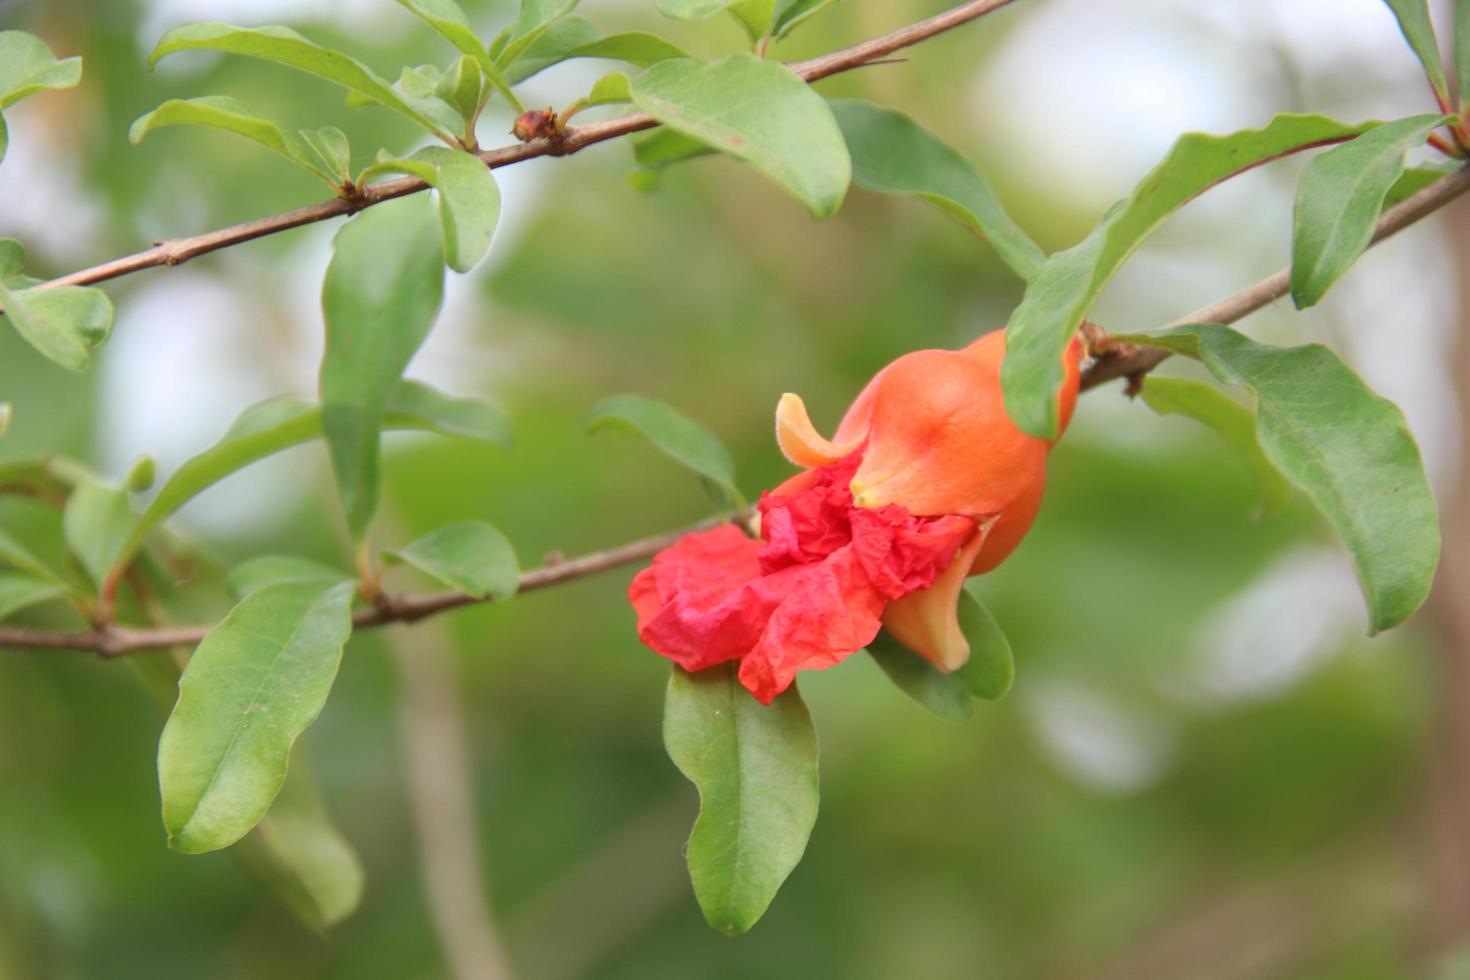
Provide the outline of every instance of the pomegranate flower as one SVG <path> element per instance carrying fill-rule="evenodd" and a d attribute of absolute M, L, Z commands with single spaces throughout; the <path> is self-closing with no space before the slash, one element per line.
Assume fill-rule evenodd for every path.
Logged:
<path fill-rule="evenodd" d="M 1033 522 L 1040 504 L 1050 442 L 1021 432 L 1005 413 L 999 375 L 1005 344 L 1003 332 L 994 332 L 959 351 L 923 350 L 904 355 L 878 373 L 848 410 L 831 441 L 817 433 L 798 395 L 784 394 L 777 408 L 777 440 L 785 456 L 805 470 L 760 497 L 758 508 L 759 541 L 732 525 L 685 535 L 636 576 L 629 591 L 642 642 L 689 672 L 739 660 L 739 681 L 767 705 L 792 683 L 798 671 L 831 667 L 867 645 L 883 627 L 905 646 L 946 672 L 962 667 L 970 653 L 956 614 L 963 579 L 995 568 L 1015 549 Z M 1075 339 L 1064 355 L 1066 377 L 1058 406 L 1063 428 L 1069 422 L 1078 392 L 1080 345 Z"/>

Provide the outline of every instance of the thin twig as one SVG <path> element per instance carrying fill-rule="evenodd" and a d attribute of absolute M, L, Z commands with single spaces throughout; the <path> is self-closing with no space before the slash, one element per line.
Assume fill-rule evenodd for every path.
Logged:
<path fill-rule="evenodd" d="M 266 236 L 356 212 L 386 201 L 424 191 L 429 185 L 417 178 L 401 178 L 369 185 L 352 199 L 336 198 L 294 210 L 186 238 L 157 242 L 153 248 L 65 275 L 45 283 L 41 288 L 99 283 L 150 268 L 179 265 L 195 257 Z M 972 0 L 936 16 L 885 35 L 830 54 L 789 65 L 792 71 L 809 82 L 859 67 L 972 21 L 1015 0 Z M 492 170 L 543 156 L 565 156 L 592 145 L 659 125 L 647 114 L 636 113 L 597 123 L 570 127 L 557 139 L 542 138 L 483 151 L 477 155 Z"/>
<path fill-rule="evenodd" d="M 1430 185 L 1386 211 L 1379 219 L 1372 241 L 1375 245 L 1436 211 L 1470 190 L 1470 166 L 1465 166 Z M 1194 312 L 1174 322 L 1171 326 L 1195 323 L 1231 324 L 1287 295 L 1290 290 L 1290 270 L 1289 266 L 1222 301 Z M 1126 346 L 1116 351 L 1104 352 L 1082 375 L 1081 388 L 1086 390 L 1118 378 L 1136 378 L 1152 370 L 1170 356 L 1170 352 L 1159 348 Z"/>

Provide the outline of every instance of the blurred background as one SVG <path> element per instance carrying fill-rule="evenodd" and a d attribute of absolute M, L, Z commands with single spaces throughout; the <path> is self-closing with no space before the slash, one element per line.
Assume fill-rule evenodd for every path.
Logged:
<path fill-rule="evenodd" d="M 1436 598 L 1408 627 L 1371 640 L 1347 556 L 1306 502 L 1258 524 L 1248 474 L 1207 431 L 1124 400 L 1116 384 L 1088 395 L 1056 453 L 1044 512 L 1024 548 L 979 588 L 1018 652 L 1014 692 L 957 725 L 908 702 L 864 656 L 801 682 L 822 734 L 824 801 L 807 856 L 752 934 L 731 942 L 703 925 L 680 856 L 697 800 L 660 745 L 665 662 L 639 645 L 623 594 L 632 569 L 351 641 L 330 705 L 300 744 L 368 873 L 363 908 L 326 938 L 302 929 L 226 856 L 186 857 L 165 848 L 153 763 L 163 716 L 123 664 L 63 653 L 0 655 L 0 978 L 494 978 L 503 959 L 520 978 L 1379 978 L 1453 976 L 1470 923 L 1470 583 L 1464 418 L 1470 402 L 1470 209 L 1433 218 L 1369 254 L 1320 307 L 1300 316 L 1279 303 L 1243 326 L 1271 342 L 1328 341 L 1404 411 L 1421 441 L 1446 519 L 1446 562 Z M 910 348 L 957 346 L 1003 323 L 1022 291 L 984 243 L 923 204 L 853 190 L 840 216 L 822 223 L 741 164 L 709 159 L 671 170 L 653 195 L 631 188 L 627 144 L 497 170 L 506 204 L 492 258 L 472 275 L 452 278 L 445 312 L 409 375 L 504 403 L 518 427 L 513 452 L 430 437 L 391 436 L 379 543 L 389 547 L 454 519 L 486 518 L 508 533 L 528 566 L 681 526 L 709 513 L 697 482 L 633 439 L 583 434 L 585 411 L 604 396 L 631 390 L 665 399 L 714 428 L 733 448 L 750 495 L 789 473 L 770 435 L 778 395 L 797 390 L 826 429 L 873 371 Z M 1432 111 L 1428 91 L 1382 0 L 1025 0 L 879 66 L 823 82 L 823 93 L 866 97 L 906 111 L 977 160 L 1022 225 L 1052 250 L 1078 239 L 1188 128 L 1224 132 L 1263 124 L 1274 111 L 1322 111 L 1351 121 Z M 321 187 L 272 155 L 226 134 L 172 129 L 129 146 L 128 123 L 168 97 L 228 93 L 293 126 L 337 124 L 350 133 L 359 167 L 379 148 L 412 150 L 415 133 L 388 112 L 345 108 L 340 90 L 264 63 L 191 54 L 143 68 L 156 37 L 183 21 L 285 22 L 394 76 L 399 65 L 449 60 L 449 48 L 389 0 L 0 0 L 0 27 L 27 29 L 87 66 L 80 89 L 37 96 L 8 113 L 12 146 L 0 172 L 0 233 L 26 242 L 34 275 L 56 275 L 174 237 L 313 202 Z M 0 458 L 45 450 L 74 454 L 113 476 L 146 452 L 167 472 L 217 438 L 245 405 L 281 393 L 312 394 L 322 337 L 317 295 L 335 225 L 313 227 L 109 284 L 117 327 L 89 375 L 67 375 L 0 330 L 0 398 L 16 407 Z M 1298 161 L 1284 161 L 1213 191 L 1173 221 L 1128 265 L 1092 317 L 1114 331 L 1151 328 L 1231 293 L 1285 264 Z M 324 449 L 315 444 L 255 466 L 191 504 L 179 522 L 221 566 L 270 551 L 349 561 Z M 792 60 L 882 33 L 943 9 L 937 0 L 848 0 L 809 22 L 775 53 Z M 707 57 L 744 44 L 734 21 L 664 22 L 649 0 L 585 0 L 580 12 L 605 30 L 652 29 Z M 565 106 L 608 67 L 571 62 L 527 83 L 526 104 Z M 171 606 L 181 620 L 220 616 L 228 600 L 210 572 Z M 510 16 L 510 2 L 464 2 L 486 37 Z M 505 143 L 510 116 L 489 114 L 481 141 Z"/>

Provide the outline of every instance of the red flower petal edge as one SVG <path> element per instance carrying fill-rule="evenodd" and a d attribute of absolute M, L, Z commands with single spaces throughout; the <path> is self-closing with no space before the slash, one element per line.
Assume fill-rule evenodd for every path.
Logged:
<path fill-rule="evenodd" d="M 764 493 L 758 506 L 763 540 L 753 540 L 732 525 L 691 533 L 660 553 L 632 582 L 628 595 L 637 615 L 642 642 L 688 671 L 697 671 L 739 659 L 739 680 L 758 700 L 768 704 L 790 685 L 799 671 L 834 666 L 875 638 L 886 603 L 931 586 L 977 529 L 975 520 L 962 516 L 915 517 L 896 504 L 870 510 L 854 506 L 849 484 L 861 460 L 861 451 L 835 463 L 802 473 L 773 492 Z"/>

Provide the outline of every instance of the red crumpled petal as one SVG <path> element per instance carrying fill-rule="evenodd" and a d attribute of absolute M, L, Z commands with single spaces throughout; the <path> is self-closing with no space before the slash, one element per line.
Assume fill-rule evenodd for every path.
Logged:
<path fill-rule="evenodd" d="M 871 642 L 878 631 L 886 603 L 932 585 L 975 531 L 975 521 L 966 517 L 917 518 L 895 504 L 871 511 L 855 507 L 848 485 L 862 458 L 861 451 L 840 462 L 815 469 L 762 496 L 759 506 L 764 543 L 748 538 L 732 525 L 688 535 L 661 553 L 634 580 L 628 593 L 639 618 L 639 635 L 646 645 L 691 672 L 739 658 L 741 682 L 765 704 L 788 688 L 799 671 L 833 666 Z"/>

